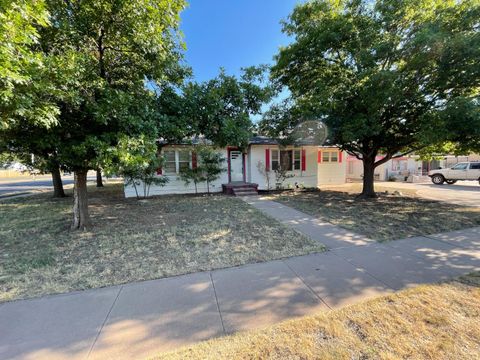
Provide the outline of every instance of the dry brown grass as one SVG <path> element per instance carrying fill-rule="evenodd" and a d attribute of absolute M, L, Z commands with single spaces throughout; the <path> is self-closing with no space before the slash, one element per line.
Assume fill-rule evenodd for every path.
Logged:
<path fill-rule="evenodd" d="M 172 360 L 181 359 L 360 359 L 453 359 L 480 359 L 480 278 L 477 274 L 449 283 L 422 286 L 372 300 L 345 308 L 300 319 L 288 321 L 264 330 L 242 333 L 201 343 L 159 356 L 158 359 Z"/>
<path fill-rule="evenodd" d="M 0 302 L 10 300 L 98 287 L 182 274 L 323 251 L 321 245 L 266 216 L 239 199 L 223 196 L 172 196 L 158 197 L 142 202 L 132 199 L 124 199 L 121 185 L 113 185 L 102 189 L 90 188 L 90 210 L 94 226 L 90 232 L 70 232 L 69 227 L 72 198 L 53 199 L 47 194 L 8 200 L 0 203 Z"/>
<path fill-rule="evenodd" d="M 395 196 L 380 194 L 378 198 L 365 200 L 358 199 L 355 192 L 350 192 L 327 190 L 310 192 L 287 192 L 270 196 L 272 200 L 278 201 L 282 203 L 314 216 L 318 216 L 332 223 L 379 241 L 394 240 L 403 238 L 451 231 L 480 225 L 480 208 L 455 205 L 408 196 Z"/>

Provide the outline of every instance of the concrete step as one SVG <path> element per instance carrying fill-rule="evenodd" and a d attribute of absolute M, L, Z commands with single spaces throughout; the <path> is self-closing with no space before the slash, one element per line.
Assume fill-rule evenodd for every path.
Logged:
<path fill-rule="evenodd" d="M 258 192 L 252 187 L 253 188 L 243 189 L 237 189 L 239 188 L 233 189 L 233 194 L 236 196 L 255 195 L 258 195 Z"/>
<path fill-rule="evenodd" d="M 237 196 L 244 196 L 259 195 L 257 194 L 259 193 L 254 190 L 250 190 L 246 191 L 246 190 L 244 191 L 234 191 L 234 195 Z"/>
<path fill-rule="evenodd" d="M 257 188 L 254 186 L 238 186 L 240 187 L 235 187 L 231 189 L 234 191 L 241 191 L 250 190 L 254 190 Z"/>

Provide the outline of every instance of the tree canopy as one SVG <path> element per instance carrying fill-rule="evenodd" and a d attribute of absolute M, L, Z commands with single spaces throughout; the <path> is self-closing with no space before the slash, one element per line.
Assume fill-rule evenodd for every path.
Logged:
<path fill-rule="evenodd" d="M 48 94 L 54 90 L 47 74 L 44 70 L 45 62 L 43 54 L 36 50 L 40 39 L 39 30 L 49 25 L 48 13 L 44 2 L 32 0 L 1 0 L 0 5 L 0 130 L 17 125 L 20 118 L 29 125 L 36 124 L 47 126 L 55 122 L 55 118 L 58 113 L 58 108 Z"/>
<path fill-rule="evenodd" d="M 158 83 L 180 83 L 186 72 L 182 59 L 183 43 L 178 28 L 179 14 L 186 4 L 183 0 L 141 0 L 137 1 L 115 0 L 37 0 L 25 0 L 18 2 L 2 1 L 2 20 L 0 36 L 3 41 L 0 47 L 0 69 L 2 90 L 2 138 L 9 150 L 28 151 L 55 156 L 66 168 L 75 171 L 74 216 L 72 228 L 82 228 L 90 226 L 85 188 L 87 169 L 96 169 L 104 156 L 125 136 L 135 137 L 145 133 L 155 134 L 155 96 L 145 85 L 148 80 Z M 30 108 L 44 112 L 37 118 L 50 120 L 47 128 L 31 121 Z"/>
<path fill-rule="evenodd" d="M 216 78 L 202 83 L 190 82 L 183 89 L 185 117 L 190 121 L 196 133 L 204 136 L 218 146 L 234 146 L 245 147 L 252 132 L 253 126 L 251 116 L 262 113 L 262 106 L 274 96 L 275 90 L 264 77 L 266 72 L 266 66 L 244 68 L 239 78 L 225 73 L 222 69 Z"/>
<path fill-rule="evenodd" d="M 348 1 L 314 0 L 297 6 L 284 24 L 284 32 L 294 38 L 293 42 L 280 50 L 271 73 L 275 79 L 290 90 L 295 111 L 314 115 L 328 125 L 332 142 L 364 162 L 364 196 L 374 196 L 373 181 L 373 169 L 393 157 L 444 141 L 459 141 L 468 146 L 473 146 L 479 142 L 480 29 L 477 22 L 480 17 L 480 3 L 476 0 L 382 0 L 372 1 L 352 0 Z M 376 161 L 378 154 L 385 155 Z"/>

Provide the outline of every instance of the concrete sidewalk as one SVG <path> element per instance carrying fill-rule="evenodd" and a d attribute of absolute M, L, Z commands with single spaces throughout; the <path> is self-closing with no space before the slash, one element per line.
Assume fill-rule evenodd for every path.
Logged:
<path fill-rule="evenodd" d="M 351 232 L 320 219 L 306 214 L 290 207 L 274 201 L 264 199 L 260 196 L 242 197 L 245 202 L 258 209 L 282 223 L 293 228 L 315 240 L 320 242 L 330 249 L 348 246 L 353 246 L 364 245 L 377 242 L 364 236 Z"/>
<path fill-rule="evenodd" d="M 143 358 L 184 345 L 238 331 L 262 327 L 287 319 L 343 306 L 368 298 L 415 285 L 445 280 L 462 274 L 480 270 L 480 228 L 426 237 L 413 238 L 380 244 L 348 232 L 277 203 L 270 204 L 255 198 L 248 201 L 269 214 L 324 243 L 333 250 L 327 252 L 244 266 L 67 294 L 0 304 L 0 359 L 122 359 Z"/>

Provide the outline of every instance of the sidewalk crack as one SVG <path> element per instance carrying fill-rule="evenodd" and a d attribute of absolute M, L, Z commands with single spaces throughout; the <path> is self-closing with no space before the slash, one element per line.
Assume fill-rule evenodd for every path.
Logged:
<path fill-rule="evenodd" d="M 444 240 L 436 238 L 430 237 L 437 234 L 431 234 L 429 235 L 421 235 L 421 237 L 424 237 L 429 239 L 432 240 L 449 245 L 455 248 L 468 249 L 468 247 L 463 245 L 450 243 L 449 241 Z M 442 234 L 441 232 L 440 234 Z"/>
<path fill-rule="evenodd" d="M 216 302 L 217 308 L 220 317 L 222 328 L 225 335 L 226 333 L 223 318 L 220 308 L 219 303 L 215 286 L 212 275 L 212 272 L 209 273 L 213 289 Z"/>
<path fill-rule="evenodd" d="M 371 277 L 388 288 L 394 291 L 397 291 L 394 287 L 379 278 L 373 274 L 363 267 L 363 265 L 360 265 L 354 262 L 350 261 L 346 258 L 341 256 L 333 251 L 332 250 L 332 254 L 346 262 L 356 268 L 361 268 L 365 274 L 369 275 Z"/>
<path fill-rule="evenodd" d="M 304 285 L 319 299 L 321 303 L 325 304 L 327 307 L 327 308 L 331 310 L 332 308 L 314 291 L 312 287 L 310 287 L 298 273 L 290 266 L 283 260 L 282 261 Z"/>
<path fill-rule="evenodd" d="M 107 314 L 95 338 L 90 348 L 86 357 L 87 359 L 89 358 L 98 339 L 109 317 L 112 310 L 115 305 L 120 294 L 123 289 L 123 285 L 121 285 L 119 290 Z"/>

